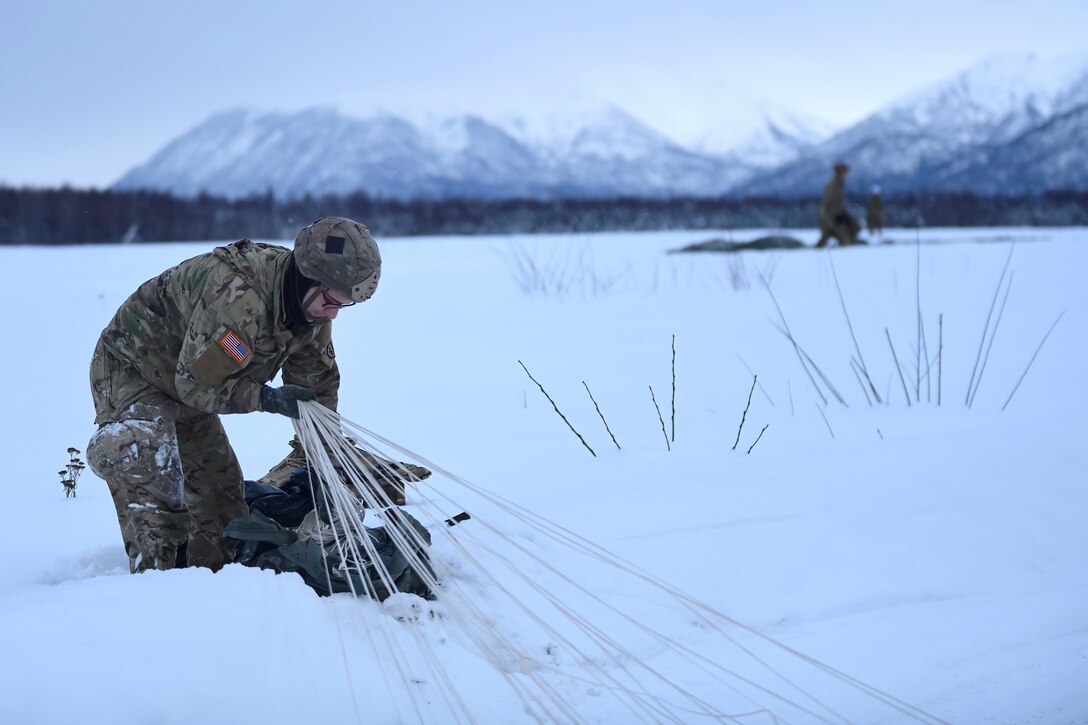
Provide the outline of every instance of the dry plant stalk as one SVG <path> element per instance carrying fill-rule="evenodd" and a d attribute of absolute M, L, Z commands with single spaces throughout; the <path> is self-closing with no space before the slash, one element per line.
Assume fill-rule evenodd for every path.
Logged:
<path fill-rule="evenodd" d="M 1013 280 L 1015 274 L 1010 274 L 1009 279 L 1004 296 L 992 329 L 985 353 L 978 370 L 978 375 L 975 381 L 974 389 L 970 394 L 968 402 L 968 407 L 972 406 L 986 366 L 997 330 L 1003 315 Z"/>
<path fill-rule="evenodd" d="M 736 439 L 732 450 L 736 450 L 741 434 L 742 429 L 746 418 L 746 415 L 750 407 L 752 395 L 756 386 L 757 376 L 754 376 L 752 385 L 749 394 L 746 406 L 742 414 L 742 418 L 739 425 Z"/>
<path fill-rule="evenodd" d="M 769 424 L 766 424 L 761 430 L 756 439 L 747 451 L 747 454 L 750 454 L 752 450 L 759 441 L 767 428 L 769 428 Z"/>
<path fill-rule="evenodd" d="M 820 389 L 808 368 L 800 351 L 799 346 L 791 334 L 783 312 L 765 277 L 759 272 L 760 278 L 779 314 L 784 328 L 784 333 L 792 344 L 800 362 L 821 400 L 826 404 L 827 398 Z"/>
<path fill-rule="evenodd" d="M 1030 369 L 1033 363 L 1045 342 L 1067 310 L 1063 310 L 1048 330 L 1039 344 L 1024 371 L 1021 375 L 1013 389 L 1001 409 L 1002 413 L 1006 409 L 1012 398 Z"/>
<path fill-rule="evenodd" d="M 771 406 L 775 407 L 773 400 L 766 390 L 762 383 L 758 383 L 757 386 L 761 391 L 761 392 L 767 399 Z M 746 362 L 742 356 L 738 354 L 737 357 L 744 366 L 749 374 L 756 375 L 751 368 Z"/>
<path fill-rule="evenodd" d="M 925 329 L 924 320 L 920 315 L 919 320 L 920 337 L 922 352 L 922 358 L 926 363 L 926 371 L 925 376 L 927 392 L 927 403 L 932 402 L 931 366 L 931 361 L 929 357 L 927 339 Z"/>
<path fill-rule="evenodd" d="M 939 325 L 938 354 L 937 361 L 938 376 L 937 391 L 937 402 L 939 407 L 941 404 L 942 377 L 943 342 L 943 313 L 938 317 Z"/>
<path fill-rule="evenodd" d="M 522 361 L 518 360 L 518 362 L 531 380 L 539 387 L 541 391 L 552 405 L 554 409 L 568 427 L 578 438 L 584 447 L 596 458 L 596 454 L 581 435 L 561 412 L 558 408 L 554 401 L 539 382 L 531 375 Z"/>
<path fill-rule="evenodd" d="M 921 310 L 920 295 L 920 228 L 916 226 L 916 318 L 917 328 L 916 351 L 916 386 L 915 390 L 916 398 L 916 402 L 920 402 L 921 376 L 921 366 L 923 342 L 923 333 L 922 328 L 923 322 Z"/>
<path fill-rule="evenodd" d="M 676 407 L 675 403 L 676 399 L 676 365 L 675 367 L 676 358 L 675 333 L 672 336 L 672 388 L 671 411 L 671 440 L 675 443 L 675 427 Z"/>
<path fill-rule="evenodd" d="M 817 409 L 820 413 L 833 439 L 835 439 L 835 436 L 828 420 L 824 411 L 818 403 L 814 403 Z"/>
<path fill-rule="evenodd" d="M 969 382 L 968 388 L 965 397 L 965 405 L 970 405 L 971 395 L 974 386 L 976 374 L 977 374 L 990 323 L 1000 290 L 1005 278 L 1015 247 L 1012 247 L 995 288 L 994 296 L 987 316 L 975 362 Z"/>
<path fill-rule="evenodd" d="M 583 385 L 584 385 L 594 406 L 606 429 L 617 448 L 618 449 L 622 449 L 621 448 L 611 430 L 597 403 L 585 381 L 583 381 Z"/>
<path fill-rule="evenodd" d="M 852 370 L 854 371 L 856 378 L 862 390 L 868 404 L 872 407 L 873 403 L 868 391 L 861 377 L 862 372 L 859 372 L 860 365 L 852 355 L 850 361 Z"/>
<path fill-rule="evenodd" d="M 864 361 L 852 324 L 838 279 L 832 256 L 830 250 L 828 250 L 828 258 L 832 269 L 833 277 L 844 314 L 852 339 L 857 355 L 858 364 L 865 379 L 869 383 L 869 387 L 878 404 L 883 402 L 880 398 L 871 379 Z M 870 399 L 867 393 L 866 398 Z M 872 406 L 871 400 L 869 405 Z"/>
<path fill-rule="evenodd" d="M 78 457 L 81 451 L 73 447 L 68 447 L 67 452 L 69 455 L 69 460 L 64 469 L 58 471 L 66 498 L 75 497 L 78 479 L 87 465 Z"/>
<path fill-rule="evenodd" d="M 912 404 L 901 366 L 900 365 L 887 326 L 885 330 L 887 338 L 900 379 L 902 384 L 905 397 L 909 408 Z"/>
<path fill-rule="evenodd" d="M 671 451 L 671 447 L 668 436 L 660 409 L 656 401 L 652 386 L 648 386 L 651 394 L 651 398 L 659 419 L 659 420 L 668 451 Z"/>

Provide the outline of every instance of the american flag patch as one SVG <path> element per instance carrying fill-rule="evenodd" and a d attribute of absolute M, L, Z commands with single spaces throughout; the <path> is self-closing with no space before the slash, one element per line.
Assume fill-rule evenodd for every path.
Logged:
<path fill-rule="evenodd" d="M 239 364 L 244 363 L 250 355 L 250 350 L 240 338 L 228 329 L 227 332 L 216 342 Z"/>

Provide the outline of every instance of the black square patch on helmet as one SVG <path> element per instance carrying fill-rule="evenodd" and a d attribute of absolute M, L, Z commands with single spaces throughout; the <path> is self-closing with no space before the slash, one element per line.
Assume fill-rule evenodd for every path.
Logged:
<path fill-rule="evenodd" d="M 327 236 L 325 242 L 325 251 L 329 254 L 343 254 L 346 239 L 344 237 L 336 236 Z"/>

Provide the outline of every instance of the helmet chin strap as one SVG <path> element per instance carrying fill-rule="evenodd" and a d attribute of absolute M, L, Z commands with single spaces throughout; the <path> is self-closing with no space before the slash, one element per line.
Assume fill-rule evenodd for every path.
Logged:
<path fill-rule="evenodd" d="M 314 284 L 303 296 L 300 302 L 304 315 L 310 324 L 324 324 L 332 321 L 331 318 L 322 316 L 311 318 L 307 310 L 312 303 L 322 294 L 322 287 L 318 284 Z"/>

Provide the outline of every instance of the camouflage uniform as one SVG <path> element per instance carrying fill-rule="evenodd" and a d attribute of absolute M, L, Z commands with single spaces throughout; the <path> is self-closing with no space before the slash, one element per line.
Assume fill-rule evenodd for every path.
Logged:
<path fill-rule="evenodd" d="M 870 235 L 882 234 L 883 228 L 883 221 L 884 201 L 879 191 L 875 191 L 870 194 L 867 205 L 867 227 Z"/>
<path fill-rule="evenodd" d="M 821 234 L 816 246 L 824 248 L 831 237 L 836 238 L 841 246 L 849 245 L 855 242 L 859 227 L 857 220 L 846 211 L 844 197 L 844 180 L 837 173 L 824 187 L 820 208 L 819 219 Z"/>
<path fill-rule="evenodd" d="M 98 429 L 88 445 L 88 463 L 110 486 L 130 563 L 143 556 L 139 569 L 172 567 L 177 546 L 188 540 L 188 563 L 216 570 L 231 559 L 221 531 L 228 521 L 246 514 L 241 469 L 218 417 L 222 413 L 245 413 L 260 410 L 260 389 L 282 369 L 283 382 L 314 389 L 321 404 L 335 410 L 340 379 L 331 341 L 331 325 L 287 326 L 282 291 L 291 250 L 244 240 L 185 261 L 143 284 L 121 307 L 102 333 L 92 359 L 90 375 Z"/>

